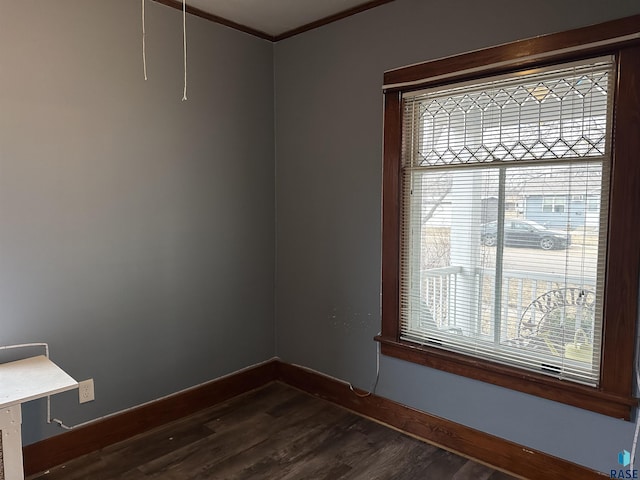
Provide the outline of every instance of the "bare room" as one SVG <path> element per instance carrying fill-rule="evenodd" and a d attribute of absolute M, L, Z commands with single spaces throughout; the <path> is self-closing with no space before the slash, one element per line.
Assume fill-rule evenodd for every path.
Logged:
<path fill-rule="evenodd" d="M 639 478 L 635 463 L 639 421 L 638 319 L 640 262 L 640 4 L 637 0 L 583 1 L 276 0 L 0 0 L 0 480 L 115 479 L 466 479 Z"/>

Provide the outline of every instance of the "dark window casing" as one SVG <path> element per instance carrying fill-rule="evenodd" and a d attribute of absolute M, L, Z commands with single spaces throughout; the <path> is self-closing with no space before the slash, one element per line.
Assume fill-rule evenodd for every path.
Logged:
<path fill-rule="evenodd" d="M 638 403 L 633 397 L 634 352 L 638 311 L 640 260 L 640 14 L 592 26 L 515 42 L 386 72 L 384 78 L 383 246 L 382 259 L 382 331 L 375 339 L 380 342 L 382 354 L 483 381 L 629 421 L 632 408 Z M 611 170 L 603 312 L 603 339 L 599 387 L 591 387 L 439 349 L 400 340 L 399 324 L 401 201 L 402 92 L 459 82 L 536 67 L 552 65 L 592 57 L 598 55 L 614 55 L 617 63 L 617 77 L 615 87 Z"/>

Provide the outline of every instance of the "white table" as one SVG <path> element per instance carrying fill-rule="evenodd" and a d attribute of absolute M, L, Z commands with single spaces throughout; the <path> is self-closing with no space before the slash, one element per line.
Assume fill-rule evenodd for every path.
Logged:
<path fill-rule="evenodd" d="M 78 388 L 77 382 L 45 356 L 37 356 L 22 360 L 0 364 L 0 431 L 2 438 L 3 465 L 0 465 L 0 478 L 2 478 L 2 470 L 4 466 L 4 480 L 24 480 L 22 449 L 21 426 L 22 421 L 21 410 L 21 403 Z"/>

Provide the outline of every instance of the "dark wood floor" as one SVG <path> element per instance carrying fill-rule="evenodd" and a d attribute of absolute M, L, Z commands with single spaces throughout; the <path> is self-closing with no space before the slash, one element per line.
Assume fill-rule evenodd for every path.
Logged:
<path fill-rule="evenodd" d="M 143 479 L 182 480 L 219 479 L 336 480 L 340 479 L 447 480 L 509 480 L 513 477 L 424 443 L 326 402 L 279 383 L 275 383 L 149 432 L 85 456 L 46 472 L 28 477 L 29 480 L 98 480 Z"/>

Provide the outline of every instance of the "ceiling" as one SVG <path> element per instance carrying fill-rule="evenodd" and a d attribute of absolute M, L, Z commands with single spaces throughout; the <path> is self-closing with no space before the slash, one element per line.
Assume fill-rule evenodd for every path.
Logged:
<path fill-rule="evenodd" d="M 240 27 L 241 30 L 274 40 L 285 38 L 301 31 L 308 30 L 312 23 L 316 26 L 315 22 L 322 24 L 386 3 L 393 0 L 376 0 L 372 1 L 362 0 L 186 0 L 187 7 L 190 12 L 227 25 Z M 155 0 L 160 3 L 164 3 L 176 7 L 181 6 L 181 1 Z"/>

